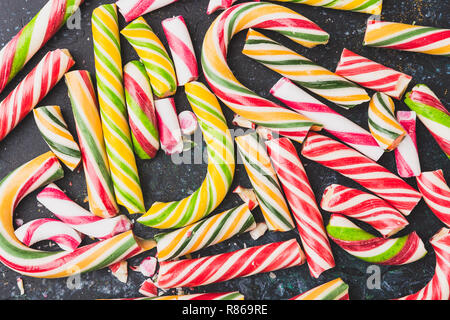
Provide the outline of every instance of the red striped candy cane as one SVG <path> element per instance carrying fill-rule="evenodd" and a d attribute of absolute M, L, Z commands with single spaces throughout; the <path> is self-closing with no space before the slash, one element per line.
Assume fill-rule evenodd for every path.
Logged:
<path fill-rule="evenodd" d="M 161 149 L 165 151 L 166 154 L 170 154 L 181 153 L 183 150 L 183 144 L 180 126 L 179 125 L 174 98 L 170 97 L 171 98 L 167 98 L 155 100 L 155 104 L 156 114 L 158 121 L 158 128 L 161 146 Z"/>
<path fill-rule="evenodd" d="M 397 111 L 397 119 L 400 125 L 406 130 L 407 134 L 402 142 L 398 146 L 395 150 L 395 157 L 396 161 L 397 171 L 400 177 L 406 178 L 415 176 L 419 176 L 421 172 L 421 168 L 419 159 L 417 146 L 416 139 L 416 113 L 413 111 Z"/>
<path fill-rule="evenodd" d="M 117 7 L 118 6 L 121 13 L 124 17 L 127 23 L 147 13 L 151 12 L 178 1 L 179 0 L 120 0 L 116 2 Z"/>

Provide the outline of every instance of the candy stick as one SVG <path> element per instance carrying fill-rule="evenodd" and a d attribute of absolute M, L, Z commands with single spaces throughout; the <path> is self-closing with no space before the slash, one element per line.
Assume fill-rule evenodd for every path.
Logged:
<path fill-rule="evenodd" d="M 53 37 L 56 33 L 77 10 L 84 0 L 50 0 L 45 5 L 33 18 L 30 22 L 23 27 L 19 33 L 10 40 L 3 48 L 0 52 L 0 93 L 5 87 L 17 74 L 25 65 L 49 39 Z"/>
<path fill-rule="evenodd" d="M 450 189 L 445 180 L 443 171 L 440 168 L 439 170 L 428 172 L 423 172 L 418 176 L 416 177 L 419 190 L 422 194 L 424 199 L 428 206 L 437 217 L 448 227 L 450 227 Z"/>
<path fill-rule="evenodd" d="M 147 13 L 151 12 L 178 1 L 179 0 L 119 0 L 115 3 L 118 6 L 121 13 L 124 17 L 127 23 Z"/>
<path fill-rule="evenodd" d="M 107 154 L 117 203 L 123 206 L 132 214 L 145 212 L 143 197 L 138 172 L 134 155 L 126 108 L 123 84 L 123 75 L 117 9 L 115 4 L 108 4 L 97 7 L 92 13 L 92 27 L 97 84 L 98 99 Z"/>
<path fill-rule="evenodd" d="M 236 113 L 254 123 L 271 129 L 298 142 L 302 142 L 310 128 L 317 129 L 317 125 L 307 118 L 259 96 L 244 86 L 237 80 L 228 66 L 226 60 L 229 43 L 234 34 L 251 27 L 267 29 L 279 32 L 287 36 L 292 40 L 307 47 L 313 47 L 319 44 L 328 43 L 329 35 L 313 22 L 293 11 L 278 5 L 261 2 L 262 3 L 245 3 L 234 6 L 221 14 L 213 23 L 207 32 L 203 43 L 202 58 L 202 65 L 204 73 L 209 85 L 220 100 Z"/>
<path fill-rule="evenodd" d="M 377 142 L 368 131 L 336 112 L 326 105 L 322 103 L 300 88 L 295 85 L 287 78 L 281 78 L 272 88 L 270 92 L 275 97 L 294 110 L 306 116 L 316 122 L 323 124 L 324 129 L 339 139 L 357 150 L 373 160 L 376 161 L 384 154 L 384 150 L 380 148 Z"/>
<path fill-rule="evenodd" d="M 256 133 L 253 133 L 235 138 L 238 149 L 250 181 L 252 185 L 265 220 L 270 231 L 279 231 L 283 232 L 291 230 L 295 227 L 285 200 L 281 191 L 280 185 L 278 181 L 277 176 L 270 162 L 270 159 L 259 137 Z"/>
<path fill-rule="evenodd" d="M 291 141 L 285 137 L 280 139 L 274 139 L 266 142 L 267 150 L 275 170 L 280 181 L 296 222 L 308 264 L 311 275 L 316 279 L 325 271 L 334 267 L 335 263 L 334 259 L 324 226 L 322 216 L 317 206 L 314 194 L 303 166 Z"/>
<path fill-rule="evenodd" d="M 91 212 L 98 216 L 106 218 L 114 216 L 119 212 L 114 194 L 114 189 L 112 184 L 101 124 L 95 93 L 90 76 L 89 71 L 73 71 L 65 75 L 66 82 L 77 128 L 78 138 L 81 150 Z"/>
<path fill-rule="evenodd" d="M 197 80 L 199 76 L 197 62 L 191 38 L 184 19 L 181 15 L 175 17 L 166 19 L 162 21 L 162 26 L 167 39 L 174 63 L 179 86 L 182 86 L 189 82 Z"/>
<path fill-rule="evenodd" d="M 53 241 L 63 250 L 72 252 L 79 246 L 82 241 L 82 239 L 79 233 L 67 225 L 60 221 L 55 219 L 48 219 L 39 219 L 33 220 L 23 225 L 14 231 L 16 236 L 24 245 L 29 247 L 38 242 L 45 240 L 49 240 Z"/>
<path fill-rule="evenodd" d="M 391 205 L 405 215 L 409 215 L 413 209 L 421 199 L 421 194 L 410 186 L 400 178 L 381 166 L 352 149 L 330 138 L 314 133 L 308 137 L 303 146 L 302 155 L 309 159 L 336 171 L 353 180 L 385 200 Z"/>
<path fill-rule="evenodd" d="M 59 219 L 72 228 L 90 237 L 101 239 L 107 239 L 126 231 L 131 230 L 132 224 L 125 215 L 119 215 L 112 218 L 104 219 L 96 216 L 73 201 L 57 186 L 54 184 L 50 184 L 41 191 L 37 196 L 37 200 L 43 205 Z"/>
<path fill-rule="evenodd" d="M 239 292 L 235 292 L 217 293 L 202 293 L 186 295 L 171 295 L 167 296 L 149 297 L 130 298 L 114 299 L 112 300 L 204 300 L 202 301 L 209 300 L 244 300 L 244 296 Z"/>
<path fill-rule="evenodd" d="M 348 291 L 349 287 L 341 278 L 337 278 L 337 279 L 330 281 L 319 286 L 309 290 L 301 294 L 291 298 L 288 300 L 349 300 Z"/>
<path fill-rule="evenodd" d="M 394 239 L 378 238 L 363 230 L 347 219 L 343 215 L 337 214 L 333 214 L 330 219 L 329 223 L 326 228 L 331 239 L 344 250 L 350 254 L 364 261 L 384 265 L 402 265 L 414 262 L 424 257 L 427 252 L 422 241 L 416 233 L 414 232 L 402 237 Z"/>
<path fill-rule="evenodd" d="M 380 15 L 382 10 L 382 6 L 383 0 L 274 0 L 276 1 L 292 3 L 298 3 L 313 6 L 319 6 L 332 9 L 343 10 L 348 10 L 363 13 L 371 14 L 376 15 Z"/>
<path fill-rule="evenodd" d="M 156 111 L 154 106 L 153 95 L 149 79 L 144 66 L 140 61 L 131 61 L 124 66 L 124 84 L 126 101 L 133 144 L 135 152 L 141 159 L 153 159 L 160 147 L 159 136 L 157 125 Z"/>
<path fill-rule="evenodd" d="M 185 87 L 187 97 L 190 104 L 199 121 L 208 152 L 208 167 L 206 177 L 201 186 L 191 195 L 179 201 L 163 203 L 159 202 L 154 203 L 148 212 L 137 221 L 143 224 L 156 228 L 177 228 L 192 224 L 210 213 L 222 202 L 230 187 L 234 176 L 235 165 L 234 156 L 234 145 L 226 121 L 216 97 L 202 84 L 198 82 L 189 82 Z"/>
<path fill-rule="evenodd" d="M 436 257 L 436 262 L 435 273 L 433 277 L 426 286 L 419 291 L 417 293 L 400 298 L 400 300 L 450 300 L 450 229 L 443 228 L 430 239 L 430 243 L 435 251 Z"/>
<path fill-rule="evenodd" d="M 421 121 L 430 132 L 436 141 L 450 160 L 450 114 L 435 94 L 431 91 L 429 87 L 420 83 L 414 87 L 411 92 L 406 94 L 405 102 L 411 110 L 415 111 Z"/>
<path fill-rule="evenodd" d="M 207 14 L 209 15 L 213 13 L 218 10 L 222 10 L 227 9 L 233 5 L 237 0 L 210 0 L 207 9 Z"/>
<path fill-rule="evenodd" d="M 336 68 L 335 73 L 361 85 L 362 86 L 377 91 L 382 92 L 394 98 L 399 99 L 402 97 L 412 77 L 410 76 L 380 64 L 354 53 L 349 50 L 344 48 L 339 62 Z"/>
<path fill-rule="evenodd" d="M 247 205 L 250 211 L 254 209 L 259 205 L 256 196 L 255 192 L 251 189 L 244 188 L 241 186 L 237 186 L 232 192 L 238 194 L 242 201 L 244 201 Z"/>
<path fill-rule="evenodd" d="M 401 213 L 400 213 L 383 200 L 371 194 L 359 190 L 336 184 L 332 184 L 326 188 L 323 194 L 320 206 L 325 210 L 334 213 L 339 213 L 362 221 L 370 225 L 386 238 L 398 232 L 408 225 L 408 222 Z"/>
<path fill-rule="evenodd" d="M 29 248 L 22 244 L 15 236 L 12 221 L 13 213 L 16 207 L 24 197 L 41 186 L 63 177 L 63 170 L 54 154 L 49 152 L 32 160 L 13 171 L 0 182 L 0 261 L 13 270 L 24 275 L 40 278 L 59 278 L 99 269 L 131 257 L 151 248 L 156 244 L 152 241 L 146 241 L 134 237 L 131 231 L 126 232 L 107 240 L 81 247 L 72 252 L 53 252 L 41 251 Z"/>
<path fill-rule="evenodd" d="M 397 171 L 400 177 L 406 178 L 420 175 L 421 169 L 418 153 L 417 145 L 416 140 L 416 113 L 413 111 L 397 111 L 397 119 L 399 123 L 405 130 L 407 134 L 403 140 L 398 146 L 395 150 L 395 157 L 396 161 Z"/>
<path fill-rule="evenodd" d="M 136 51 L 145 67 L 150 80 L 153 92 L 158 98 L 164 98 L 175 94 L 177 87 L 177 81 L 173 63 L 162 43 L 152 29 L 144 19 L 141 17 L 133 21 L 120 32 L 130 43 Z"/>
<path fill-rule="evenodd" d="M 34 109 L 33 111 L 36 124 L 42 135 L 42 136 L 49 147 L 62 162 L 72 171 L 77 168 L 81 160 L 81 153 L 78 145 L 69 131 L 66 123 L 64 119 L 59 106 L 47 106 Z"/>
<path fill-rule="evenodd" d="M 397 148 L 407 134 L 404 128 L 397 121 L 394 114 L 395 106 L 393 100 L 388 96 L 382 93 L 375 93 L 369 104 L 368 119 L 369 128 L 373 136 L 380 146 L 382 148 L 387 151 L 391 151 Z"/>
<path fill-rule="evenodd" d="M 430 27 L 391 22 L 368 19 L 364 41 L 364 45 L 368 46 L 408 51 L 424 53 L 434 55 L 450 56 L 450 30 Z"/>
<path fill-rule="evenodd" d="M 0 104 L 0 141 L 4 139 L 28 114 L 50 91 L 59 81 L 69 69 L 73 66 L 75 62 L 72 58 L 68 50 L 64 49 L 57 49 L 46 54 L 42 60 L 38 64 L 18 85 Z"/>
<path fill-rule="evenodd" d="M 370 100 L 366 91 L 357 85 L 338 75 L 318 65 L 307 58 L 300 55 L 275 41 L 252 29 L 249 29 L 246 40 L 242 53 L 287 78 L 330 101 L 344 108 L 348 109 L 362 103 Z"/>
<path fill-rule="evenodd" d="M 240 277 L 245 277 L 260 273 L 268 272 L 301 265 L 305 262 L 304 254 L 296 240 L 291 240 L 243 249 L 228 253 L 194 259 L 188 259 L 176 261 L 164 261 L 160 263 L 160 269 L 158 279 L 156 285 L 160 288 L 164 289 L 182 287 L 195 287 L 228 280 Z"/>
<path fill-rule="evenodd" d="M 176 110 L 175 102 L 174 98 L 166 98 L 164 99 L 160 99 L 155 101 L 155 105 L 161 148 L 165 153 L 170 155 L 172 154 L 181 153 L 183 150 L 183 144 L 181 131 Z"/>
<path fill-rule="evenodd" d="M 158 257 L 158 261 L 172 260 L 176 258 L 199 250 L 205 247 L 211 246 L 226 240 L 238 234 L 244 233 L 254 229 L 256 226 L 255 221 L 246 204 L 240 206 L 223 212 L 189 226 L 177 230 L 169 233 L 158 234 L 154 237 L 157 242 Z"/>
<path fill-rule="evenodd" d="M 184 135 L 191 135 L 196 131 L 198 127 L 198 123 L 197 118 L 193 112 L 187 110 L 182 112 L 178 115 L 179 124 L 181 130 Z"/>

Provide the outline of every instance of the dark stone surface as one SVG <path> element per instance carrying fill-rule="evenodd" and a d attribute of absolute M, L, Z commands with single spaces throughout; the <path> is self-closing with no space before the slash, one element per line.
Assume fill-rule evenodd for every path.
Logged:
<path fill-rule="evenodd" d="M 286 299 L 337 277 L 342 277 L 350 286 L 350 299 L 390 299 L 417 291 L 429 281 L 434 274 L 435 256 L 428 240 L 442 225 L 422 201 L 408 218 L 410 225 L 398 235 L 403 235 L 414 230 L 421 236 L 430 253 L 418 262 L 400 267 L 381 266 L 381 289 L 368 289 L 366 283 L 369 276 L 367 269 L 369 265 L 349 255 L 331 243 L 337 266 L 314 280 L 310 275 L 306 265 L 276 272 L 272 274 L 263 274 L 193 289 L 184 292 L 214 292 L 239 290 L 249 299 Z M 287 6 L 305 15 L 331 34 L 329 45 L 308 49 L 297 45 L 275 33 L 263 32 L 333 71 L 344 46 L 378 62 L 414 76 L 410 88 L 417 83 L 427 83 L 448 107 L 450 98 L 449 91 L 450 59 L 442 57 L 366 47 L 362 46 L 366 20 L 369 15 L 300 5 L 288 4 Z M 81 289 L 68 289 L 66 279 L 47 280 L 24 277 L 25 295 L 21 296 L 15 282 L 19 275 L 0 264 L 0 299 L 86 299 L 132 297 L 139 296 L 138 289 L 145 278 L 139 273 L 130 271 L 128 283 L 123 285 L 106 269 L 81 275 Z M 156 159 L 138 163 L 147 209 L 155 201 L 175 200 L 188 195 L 200 186 L 206 171 L 206 165 L 174 164 L 169 157 L 160 152 Z M 77 62 L 76 68 L 94 72 L 94 62 L 90 19 L 92 10 L 99 5 L 113 1 L 86 0 L 82 9 L 81 30 L 69 30 L 65 27 L 39 52 L 1 95 L 2 100 L 49 50 L 68 47 Z M 32 116 L 28 116 L 6 139 L 0 142 L 0 176 L 4 177 L 8 172 L 48 150 L 35 124 Z M 440 0 L 384 0 L 383 20 L 449 28 L 449 2 Z M 180 2 L 144 16 L 166 45 L 160 22 L 165 18 L 180 14 L 184 16 L 190 29 L 198 57 L 205 32 L 217 15 L 206 16 L 207 0 L 180 0 Z M 269 98 L 269 89 L 280 77 L 240 53 L 245 32 L 236 36 L 230 47 L 229 62 L 239 79 L 260 94 Z M 1 48 L 44 5 L 47 0 L 0 0 L 0 44 Z M 418 144 L 423 171 L 445 168 L 448 182 L 449 162 L 423 125 L 418 121 Z M 193 254 L 195 257 L 227 252 L 251 246 L 298 237 L 297 230 L 286 233 L 268 233 L 255 242 L 246 234 Z M 303 161 L 319 203 L 324 187 L 336 182 L 359 188 L 355 183 L 304 158 Z M 65 178 L 58 183 L 72 198 L 85 206 L 86 191 L 83 173 L 79 171 L 72 173 L 67 170 Z M 75 134 L 74 122 L 65 84 L 61 82 L 39 105 L 60 105 L 71 130 Z M 36 192 L 26 198 L 17 208 L 14 217 L 27 221 L 41 217 L 52 217 L 47 210 L 37 205 Z M 367 128 L 367 103 L 349 111 L 336 107 L 339 112 Z M 240 184 L 249 188 L 250 184 L 242 164 L 238 164 L 232 188 Z M 231 192 L 215 212 L 219 212 L 237 205 L 241 201 Z M 383 156 L 380 163 L 396 173 L 394 155 L 390 153 Z M 137 57 L 131 47 L 122 39 L 124 63 Z M 178 111 L 190 109 L 181 88 L 176 95 Z M 150 238 L 157 230 L 135 225 L 136 234 Z M 129 264 L 137 265 L 145 255 L 155 255 L 153 251 L 132 259 Z M 224 106 L 224 112 L 231 128 L 232 112 Z M 404 102 L 396 102 L 397 110 L 408 110 Z M 415 179 L 407 179 L 408 183 L 416 187 Z M 44 243 L 38 248 L 54 250 Z M 329 220 L 329 213 L 323 212 L 325 221 Z M 121 28 L 125 26 L 124 19 L 120 17 Z M 257 220 L 263 219 L 257 211 Z"/>

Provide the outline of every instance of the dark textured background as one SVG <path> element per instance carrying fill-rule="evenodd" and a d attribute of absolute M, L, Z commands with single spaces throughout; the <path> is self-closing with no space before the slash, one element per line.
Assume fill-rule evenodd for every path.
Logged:
<path fill-rule="evenodd" d="M 420 261 L 401 267 L 381 266 L 382 276 L 381 289 L 369 290 L 366 285 L 368 264 L 349 255 L 331 243 L 337 266 L 321 275 L 319 279 L 312 278 L 306 265 L 275 272 L 276 277 L 264 274 L 196 288 L 184 292 L 218 292 L 238 290 L 248 299 L 286 299 L 339 276 L 350 285 L 350 299 L 389 299 L 415 292 L 424 286 L 434 274 L 435 255 L 427 240 L 443 226 L 422 201 L 408 218 L 410 225 L 398 235 L 416 230 L 425 243 L 429 253 Z M 344 46 L 364 56 L 414 76 L 409 88 L 418 83 L 427 83 L 448 108 L 450 98 L 449 91 L 450 59 L 442 57 L 366 47 L 362 46 L 366 20 L 369 15 L 302 5 L 288 4 L 287 6 L 305 15 L 331 34 L 329 45 L 308 49 L 297 45 L 275 33 L 263 32 L 333 71 Z M 86 299 L 132 297 L 139 296 L 138 289 L 145 278 L 139 273 L 130 271 L 128 284 L 121 283 L 106 269 L 81 275 L 81 289 L 67 289 L 66 279 L 47 280 L 24 277 L 25 295 L 20 296 L 16 283 L 17 274 L 0 264 L 0 299 Z M 164 201 L 175 200 L 188 195 L 200 186 L 206 171 L 206 165 L 176 165 L 161 152 L 153 161 L 138 161 L 140 175 L 147 209 L 156 200 Z M 86 0 L 82 8 L 81 30 L 69 30 L 65 27 L 35 56 L 0 96 L 2 100 L 48 51 L 58 48 L 69 48 L 76 61 L 76 68 L 94 71 L 90 17 L 93 9 L 99 5 L 113 1 Z M 0 177 L 4 177 L 10 171 L 48 150 L 30 114 L 5 140 L 0 142 Z M 439 0 L 384 0 L 383 20 L 450 28 L 450 2 Z M 217 15 L 206 16 L 207 0 L 180 0 L 180 2 L 144 16 L 166 45 L 160 23 L 164 18 L 182 14 L 189 26 L 198 57 L 205 32 Z M 245 33 L 240 33 L 232 43 L 228 59 L 231 67 L 242 82 L 263 96 L 270 98 L 269 89 L 280 77 L 241 54 Z M 0 0 L 0 48 L 34 16 L 47 0 Z M 423 125 L 418 121 L 418 144 L 423 172 L 443 168 L 449 181 L 449 162 Z M 267 233 L 256 242 L 246 234 L 193 254 L 194 257 L 215 254 L 297 237 L 297 230 L 285 233 Z M 304 163 L 319 203 L 324 188 L 332 183 L 341 183 L 351 187 L 360 187 L 350 180 L 303 158 Z M 63 80 L 39 105 L 60 105 L 71 130 L 75 134 L 72 112 Z M 86 196 L 84 177 L 81 171 L 72 173 L 67 170 L 65 178 L 57 183 L 75 200 L 82 204 Z M 15 215 L 27 221 L 41 217 L 52 217 L 48 211 L 36 205 L 35 192 L 26 198 L 17 209 Z M 367 103 L 349 111 L 336 107 L 339 112 L 367 128 Z M 238 165 L 232 188 L 238 185 L 250 186 L 244 167 Z M 239 197 L 230 192 L 216 212 L 231 208 L 240 203 Z M 394 153 L 383 155 L 380 163 L 396 173 Z M 190 108 L 181 88 L 176 95 L 178 112 Z M 131 47 L 122 39 L 124 63 L 137 57 Z M 135 229 L 139 236 L 151 237 L 157 230 L 137 225 Z M 137 265 L 144 256 L 156 253 L 152 251 L 130 260 L 130 265 Z M 231 127 L 232 112 L 224 106 L 223 110 Z M 398 111 L 408 109 L 403 102 L 396 102 Z M 54 251 L 45 242 L 37 247 Z M 408 179 L 408 183 L 416 187 L 415 179 Z M 125 26 L 124 19 L 120 17 L 121 29 Z M 329 218 L 329 213 L 324 212 L 325 223 Z M 262 221 L 261 214 L 256 212 L 257 220 Z"/>

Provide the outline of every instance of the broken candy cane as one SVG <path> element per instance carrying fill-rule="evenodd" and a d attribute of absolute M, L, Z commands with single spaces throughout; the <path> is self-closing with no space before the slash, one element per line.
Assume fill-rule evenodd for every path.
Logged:
<path fill-rule="evenodd" d="M 167 98 L 155 100 L 155 106 L 160 140 L 161 148 L 165 153 L 169 155 L 183 152 L 183 142 L 175 104 L 175 99 L 171 97 Z"/>

